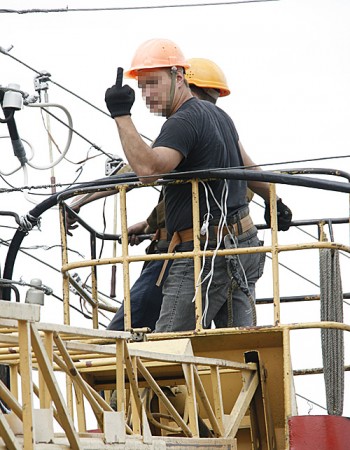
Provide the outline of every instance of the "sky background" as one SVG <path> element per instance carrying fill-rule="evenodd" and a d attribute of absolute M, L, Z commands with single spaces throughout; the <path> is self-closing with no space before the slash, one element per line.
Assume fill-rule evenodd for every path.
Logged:
<path fill-rule="evenodd" d="M 128 1 L 2 1 L 0 7 L 0 45 L 3 49 L 14 48 L 9 52 L 16 60 L 0 52 L 0 86 L 17 83 L 24 92 L 34 95 L 34 78 L 39 71 L 46 70 L 51 74 L 51 80 L 91 103 L 95 109 L 53 83 L 49 83 L 48 100 L 66 107 L 72 117 L 74 128 L 83 138 L 75 134 L 66 157 L 73 162 L 63 161 L 53 168 L 57 183 L 71 184 L 80 173 L 79 182 L 104 177 L 106 155 L 90 147 L 92 142 L 106 153 L 124 157 L 115 125 L 107 113 L 104 101 L 104 91 L 114 83 L 117 67 L 129 68 L 135 49 L 149 38 L 167 38 L 176 42 L 187 58 L 202 57 L 214 60 L 225 72 L 232 95 L 219 100 L 218 105 L 232 116 L 245 150 L 256 163 L 267 169 L 325 168 L 349 171 L 350 63 L 350 2 L 346 0 L 287 0 L 229 5 L 179 7 L 204 2 Z M 295 220 L 349 216 L 349 195 L 296 187 L 278 186 L 278 194 L 291 209 Z M 292 270 L 280 267 L 280 295 L 311 295 L 319 292 L 318 251 L 280 254 L 280 261 Z M 42 231 L 34 230 L 22 242 L 29 253 L 57 268 L 61 263 L 57 209 L 42 215 Z M 48 140 L 39 109 L 26 107 L 15 115 L 19 135 L 32 145 L 34 153 L 33 164 L 47 166 L 49 159 Z M 0 138 L 2 188 L 49 185 L 52 171 L 28 169 L 27 183 L 21 169 L 10 175 L 19 165 L 8 138 Z M 321 362 L 319 331 L 298 332 L 292 335 L 294 368 L 319 367 Z M 38 276 L 61 297 L 61 280 L 60 273 L 21 253 L 17 258 L 13 279 L 28 281 Z M 128 223 L 132 224 L 146 218 L 157 201 L 158 192 L 151 188 L 133 191 L 128 194 Z M 134 81 L 129 81 L 137 92 L 132 117 L 139 132 L 151 139 L 156 137 L 164 120 L 149 113 Z M 32 189 L 29 198 L 21 192 L 1 193 L 2 209 L 24 214 L 48 194 L 48 189 Z M 319 320 L 319 302 L 282 305 L 282 323 Z M 296 392 L 325 406 L 324 390 L 321 376 L 296 377 Z M 113 11 L 38 13 L 4 13 L 4 9 L 19 10 L 65 8 L 143 7 L 150 6 L 178 5 L 176 8 L 132 9 Z M 280 244 L 314 242 L 317 235 L 316 227 L 303 227 L 279 234 Z M 70 261 L 81 259 L 76 251 L 89 258 L 88 236 L 79 228 L 68 241 Z M 82 209 L 81 215 L 99 231 L 103 230 L 103 200 Z M 42 321 L 63 322 L 62 305 L 56 298 L 48 297 L 42 311 Z M 267 260 L 265 272 L 257 287 L 257 298 L 272 296 L 271 262 Z M 50 119 L 52 135 L 61 151 L 65 145 L 68 133 L 63 126 Z M 114 200 L 111 196 L 105 204 L 106 232 L 114 231 Z M 12 218 L 1 217 L 2 240 L 12 239 L 15 225 Z M 273 323 L 272 306 L 258 306 L 258 325 Z M 343 292 L 349 292 L 349 257 L 341 254 Z M 349 227 L 344 225 L 334 228 L 334 241 L 349 245 Z M 109 294 L 110 271 L 109 267 L 99 269 L 99 288 Z M 321 414 L 325 411 L 298 397 L 299 412 Z M 263 208 L 252 203 L 251 213 L 255 223 L 263 223 Z M 80 314 L 72 312 L 72 324 L 90 326 Z M 117 298 L 122 299 L 122 272 L 118 267 Z M 134 263 L 131 273 L 132 283 L 137 277 L 142 265 Z M 0 264 L 3 269 L 7 248 L 4 244 L 0 247 Z M 350 323 L 350 305 L 344 303 L 344 321 Z M 112 244 L 106 243 L 102 257 L 112 256 Z M 258 233 L 266 245 L 270 243 L 269 231 Z M 350 397 L 350 379 L 347 371 L 345 399 Z M 8 136 L 6 124 L 0 124 L 0 137 Z M 346 400 L 344 415 L 350 416 L 350 402 Z M 145 244 L 129 251 L 136 253 L 144 252 Z M 63 111 L 56 108 L 52 111 L 64 120 Z M 79 308 L 78 298 L 72 295 L 72 303 Z M 88 272 L 81 270 L 79 274 L 84 281 Z M 349 338 L 345 362 L 349 364 Z M 100 320 L 106 325 L 110 315 Z M 81 164 L 85 158 L 100 155 Z M 345 181 L 337 176 L 328 180 Z M 60 154 L 54 148 L 54 160 Z M 23 302 L 26 288 L 21 288 Z"/>

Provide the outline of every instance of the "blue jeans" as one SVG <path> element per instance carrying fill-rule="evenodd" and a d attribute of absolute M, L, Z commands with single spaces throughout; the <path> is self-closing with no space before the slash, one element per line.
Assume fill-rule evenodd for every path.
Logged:
<path fill-rule="evenodd" d="M 144 267 L 139 277 L 130 290 L 131 318 L 131 322 L 132 328 L 138 328 L 147 327 L 154 331 L 156 322 L 159 316 L 162 302 L 162 288 L 168 274 L 172 261 L 169 260 L 160 286 L 155 285 L 163 265 L 163 261 L 156 261 L 154 260 L 147 263 Z M 109 330 L 124 331 L 124 302 L 111 321 L 107 328 Z"/>
<path fill-rule="evenodd" d="M 159 318 L 156 324 L 155 331 L 160 332 L 185 331 L 195 329 L 195 306 L 193 300 L 195 294 L 194 285 L 194 264 L 192 258 L 174 260 L 163 288 L 163 301 Z M 252 326 L 252 314 L 251 305 L 248 297 L 233 281 L 227 267 L 227 259 L 223 257 L 216 257 L 214 261 L 214 273 L 208 293 L 208 302 L 206 314 L 201 321 L 204 328 L 209 328 L 213 320 L 217 328 L 231 326 Z M 241 271 L 244 270 L 251 295 L 255 300 L 255 284 L 262 274 L 265 260 L 265 253 L 238 255 L 241 265 Z M 257 236 L 257 229 L 253 226 L 249 231 L 237 237 L 237 247 L 253 247 L 262 245 Z M 212 258 L 206 257 L 202 277 L 202 290 L 203 312 L 206 308 L 206 294 L 208 282 L 205 278 L 211 268 Z M 188 242 L 179 245 L 176 251 L 188 251 L 193 244 Z M 230 323 L 228 313 L 231 301 L 232 307 L 232 323 Z M 236 287 L 232 293 L 232 286 Z"/>

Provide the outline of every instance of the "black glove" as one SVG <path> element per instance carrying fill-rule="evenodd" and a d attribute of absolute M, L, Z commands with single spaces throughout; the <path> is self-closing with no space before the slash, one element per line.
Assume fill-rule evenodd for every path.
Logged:
<path fill-rule="evenodd" d="M 110 88 L 106 90 L 105 97 L 105 101 L 112 118 L 127 115 L 131 115 L 130 111 L 134 102 L 135 98 L 135 93 L 133 89 L 128 85 L 122 86 L 123 76 L 123 68 L 118 67 L 116 83 Z"/>
<path fill-rule="evenodd" d="M 277 199 L 277 217 L 278 231 L 286 231 L 289 229 L 292 219 L 292 211 L 283 203 L 281 199 Z M 264 218 L 269 228 L 271 225 L 270 208 L 270 204 L 265 202 L 265 211 Z"/>

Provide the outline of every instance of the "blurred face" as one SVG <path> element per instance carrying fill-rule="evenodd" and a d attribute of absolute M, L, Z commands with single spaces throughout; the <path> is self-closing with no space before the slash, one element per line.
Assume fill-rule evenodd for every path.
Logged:
<path fill-rule="evenodd" d="M 167 111 L 169 110 L 171 79 L 169 72 L 169 69 L 158 69 L 156 70 L 140 70 L 138 73 L 138 86 L 142 91 L 142 95 L 146 102 L 147 106 L 150 110 L 153 113 L 160 116 L 166 116 Z"/>

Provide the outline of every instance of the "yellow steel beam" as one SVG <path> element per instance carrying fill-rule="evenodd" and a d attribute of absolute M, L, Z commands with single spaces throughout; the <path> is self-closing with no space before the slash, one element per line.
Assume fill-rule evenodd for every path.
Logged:
<path fill-rule="evenodd" d="M 126 201 L 126 196 L 127 186 L 119 186 L 120 200 L 121 222 L 122 246 L 122 254 L 121 261 L 123 265 L 123 277 L 124 299 L 124 330 L 131 330 L 131 318 L 130 295 L 130 276 L 129 271 L 128 248 L 127 214 Z"/>
<path fill-rule="evenodd" d="M 34 431 L 34 408 L 32 386 L 31 339 L 30 326 L 29 322 L 19 320 L 18 322 L 19 344 L 21 349 L 20 358 L 21 386 L 22 396 L 23 420 L 23 424 L 24 446 L 26 450 L 34 450 L 34 438 L 35 440 Z"/>
<path fill-rule="evenodd" d="M 277 326 L 280 324 L 280 307 L 279 284 L 279 266 L 278 255 L 279 251 L 278 240 L 278 229 L 277 216 L 276 193 L 276 186 L 270 183 L 270 212 L 271 222 L 272 244 L 272 272 L 273 280 L 274 320 L 274 325 Z"/>
<path fill-rule="evenodd" d="M 48 387 L 51 396 L 56 406 L 57 411 L 60 417 L 61 424 L 69 441 L 70 445 L 73 450 L 81 450 L 82 448 L 80 444 L 79 437 L 74 427 L 74 425 L 70 415 L 67 409 L 52 368 L 44 346 L 41 340 L 39 333 L 33 324 L 31 324 L 31 331 L 32 345 L 42 371 L 43 376 Z M 23 378 L 22 368 L 21 366 L 21 375 Z M 32 447 L 28 447 L 29 450 Z"/>

